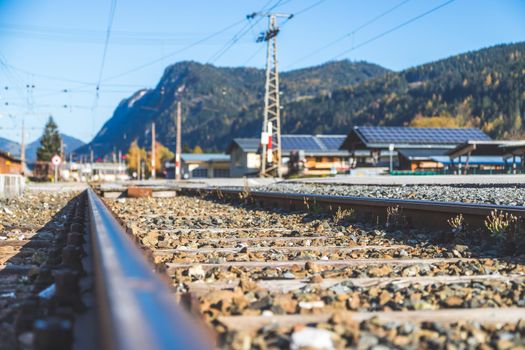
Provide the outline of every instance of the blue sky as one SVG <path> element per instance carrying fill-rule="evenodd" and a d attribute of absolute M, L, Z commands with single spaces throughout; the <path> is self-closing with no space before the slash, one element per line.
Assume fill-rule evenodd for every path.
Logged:
<path fill-rule="evenodd" d="M 456 0 L 401 28 L 361 46 L 369 40 L 447 1 L 443 0 L 227 0 L 184 0 L 117 1 L 98 97 L 96 87 L 101 68 L 111 0 L 72 1 L 68 0 L 0 0 L 0 136 L 19 141 L 22 117 L 27 125 L 27 139 L 32 140 L 38 137 L 48 116 L 53 115 L 61 131 L 88 142 L 110 116 L 119 102 L 141 87 L 155 87 L 166 65 L 183 60 L 193 60 L 223 66 L 247 66 L 264 67 L 264 48 L 255 42 L 258 33 L 264 29 L 266 21 L 247 20 L 245 15 L 275 5 L 274 11 L 298 14 L 284 25 L 278 39 L 280 68 L 284 71 L 318 64 L 335 59 L 364 60 L 397 70 L 447 57 L 451 55 L 498 44 L 525 40 L 525 0 Z M 221 55 L 216 55 L 243 32 L 231 47 Z M 389 13 L 362 27 L 391 8 Z M 151 62 L 143 68 L 135 69 Z"/>

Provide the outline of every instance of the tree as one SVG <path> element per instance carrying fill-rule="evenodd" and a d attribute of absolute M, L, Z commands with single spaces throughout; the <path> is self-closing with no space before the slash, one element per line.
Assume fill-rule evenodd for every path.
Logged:
<path fill-rule="evenodd" d="M 55 154 L 60 154 L 62 140 L 58 130 L 57 124 L 54 121 L 52 116 L 50 116 L 45 126 L 43 134 L 40 140 L 40 146 L 37 150 L 37 160 L 42 161 L 49 162 Z"/>
<path fill-rule="evenodd" d="M 202 154 L 203 152 L 202 148 L 198 145 L 196 145 L 193 150 L 192 153 L 197 154 Z"/>
<path fill-rule="evenodd" d="M 410 122 L 410 127 L 423 128 L 455 128 L 460 127 L 458 120 L 452 117 L 443 115 L 444 116 L 438 116 L 426 117 L 419 114 Z"/>
<path fill-rule="evenodd" d="M 130 146 L 126 157 L 128 165 L 128 168 L 130 172 L 137 171 L 137 174 L 140 165 L 139 162 L 147 162 L 147 153 L 145 149 L 139 147 L 137 141 L 134 141 Z"/>
<path fill-rule="evenodd" d="M 174 153 L 172 152 L 166 147 L 159 142 L 157 140 L 156 145 L 156 153 L 155 168 L 158 173 L 161 173 L 164 169 L 164 162 L 170 159 L 174 159 Z M 151 153 L 149 153 L 148 156 L 147 170 L 151 173 Z"/>

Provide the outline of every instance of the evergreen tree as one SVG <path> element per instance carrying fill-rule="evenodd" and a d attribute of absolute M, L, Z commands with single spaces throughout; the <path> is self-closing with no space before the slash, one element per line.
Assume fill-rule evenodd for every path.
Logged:
<path fill-rule="evenodd" d="M 57 125 L 54 121 L 52 116 L 50 116 L 45 126 L 44 132 L 40 140 L 40 146 L 37 150 L 37 160 L 42 161 L 49 162 L 56 153 L 60 155 L 61 147 L 61 137 L 59 133 Z"/>

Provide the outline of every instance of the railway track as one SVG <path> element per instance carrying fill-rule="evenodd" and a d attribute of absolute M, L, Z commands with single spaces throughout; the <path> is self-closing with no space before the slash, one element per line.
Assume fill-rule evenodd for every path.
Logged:
<path fill-rule="evenodd" d="M 73 199 L 45 226 L 48 239 L 8 240 L 15 251 L 9 258 L 19 264 L 3 265 L 3 288 L 17 287 L 26 276 L 27 285 L 16 299 L 22 306 L 17 311 L 18 328 L 14 330 L 18 346 L 24 348 L 83 348 L 97 339 L 96 347 L 127 349 L 181 349 L 218 347 L 235 349 L 308 348 L 334 349 L 352 347 L 365 349 L 402 348 L 490 348 L 507 349 L 525 346 L 525 270 L 523 224 L 524 208 L 392 200 L 249 192 L 240 190 L 184 190 L 176 198 L 125 198 L 103 201 L 90 189 Z M 27 264 L 36 250 L 42 258 L 40 264 Z"/>
<path fill-rule="evenodd" d="M 525 267 L 523 258 L 486 232 L 484 221 L 496 210 L 513 215 L 518 223 L 524 215 L 523 208 L 412 201 L 378 200 L 245 192 L 232 190 L 212 191 L 186 190 L 184 196 L 168 199 L 125 199 L 108 203 L 115 214 L 143 246 L 147 247 L 154 263 L 169 275 L 177 295 L 192 313 L 206 322 L 217 333 L 220 347 L 241 349 L 258 348 L 360 348 L 403 347 L 424 348 L 465 347 L 470 348 L 523 346 L 525 341 L 525 292 L 524 287 Z"/>

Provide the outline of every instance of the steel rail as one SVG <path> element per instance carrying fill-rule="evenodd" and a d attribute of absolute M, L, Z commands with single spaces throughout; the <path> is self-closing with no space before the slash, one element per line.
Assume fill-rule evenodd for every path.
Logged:
<path fill-rule="evenodd" d="M 208 188 L 202 189 L 183 188 L 179 192 L 190 195 L 199 195 L 208 194 L 218 198 L 227 198 L 239 200 L 252 200 L 266 207 L 290 209 L 310 209 L 314 207 L 335 211 L 339 208 L 346 209 L 352 209 L 356 220 L 384 223 L 392 213 L 388 213 L 389 208 L 398 208 L 398 219 L 405 220 L 404 225 L 417 228 L 451 229 L 448 220 L 460 214 L 463 214 L 464 222 L 471 228 L 484 228 L 484 222 L 493 210 L 513 215 L 518 218 L 525 219 L 525 207 L 519 206 L 507 206 L 487 204 L 452 202 L 446 202 L 422 200 L 362 197 L 348 196 L 341 196 L 314 194 L 305 194 L 278 192 L 256 191 L 246 192 L 241 189 L 228 189 Z"/>
<path fill-rule="evenodd" d="M 210 337 L 198 323 L 177 304 L 168 286 L 154 272 L 151 266 L 95 192 L 90 187 L 87 191 L 90 225 L 90 233 L 93 250 L 94 272 L 100 331 L 103 337 L 102 346 L 107 349 L 141 350 L 146 349 L 213 349 Z"/>

